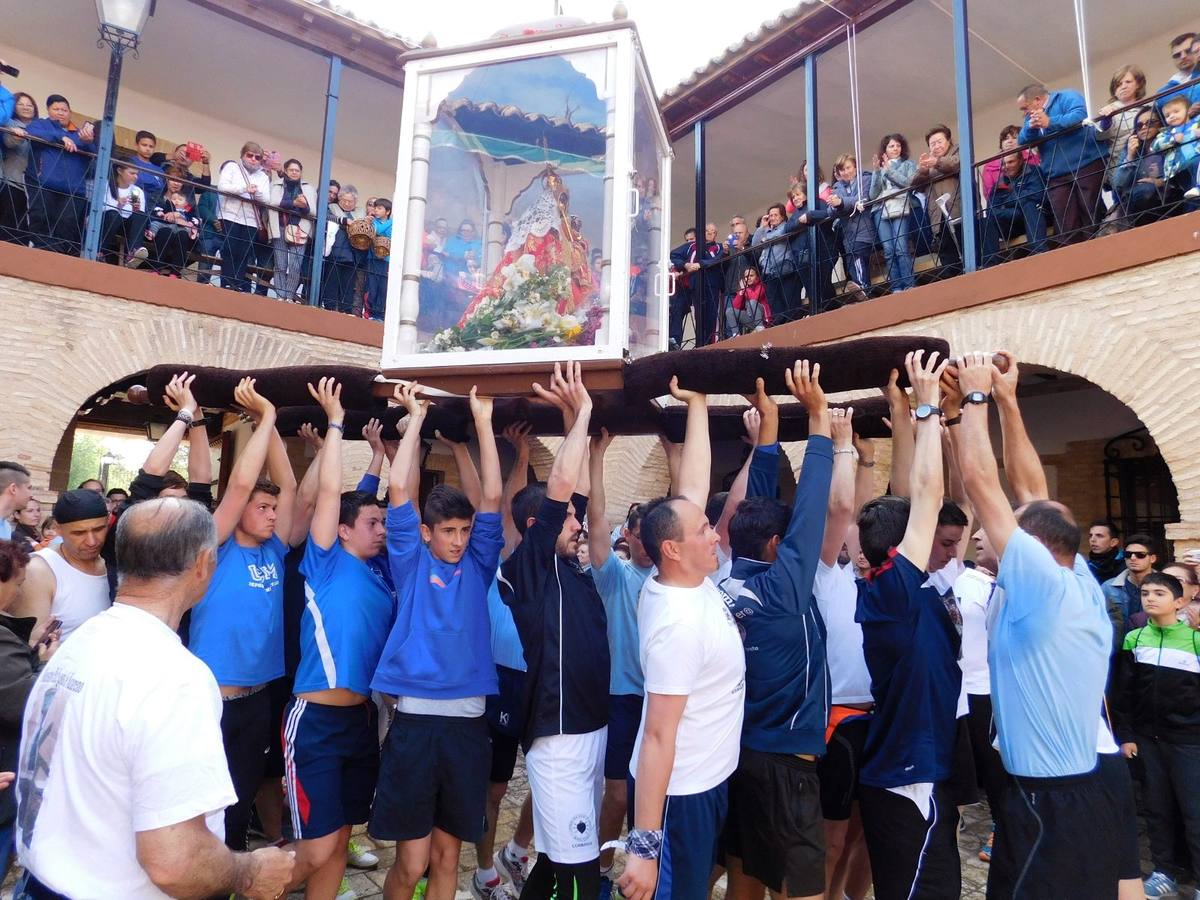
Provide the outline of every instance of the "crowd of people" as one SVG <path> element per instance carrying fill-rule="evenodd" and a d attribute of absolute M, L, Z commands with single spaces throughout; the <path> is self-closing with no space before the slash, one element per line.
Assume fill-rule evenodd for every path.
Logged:
<path fill-rule="evenodd" d="M 236 291 L 304 303 L 310 295 L 314 253 L 322 255 L 321 301 L 324 308 L 381 321 L 385 308 L 392 223 L 390 198 L 366 198 L 362 207 L 357 187 L 333 180 L 327 185 L 329 210 L 325 236 L 315 235 L 318 188 L 304 178 L 303 163 L 247 140 L 236 158 L 221 162 L 214 177 L 211 151 L 192 141 L 176 145 L 170 155 L 160 150 L 156 135 L 144 129 L 135 133 L 132 150 L 114 150 L 101 222 L 98 258 L 111 264 L 145 268 L 168 278 L 182 278 L 194 264 L 194 279 Z M 84 241 L 99 129 L 98 123 L 74 123 L 69 99 L 57 93 L 46 98 L 44 118 L 34 96 L 0 88 L 0 240 L 79 256 Z"/>
<path fill-rule="evenodd" d="M 916 258 L 928 254 L 934 261 L 924 277 L 943 278 L 962 273 L 963 241 L 959 150 L 949 126 L 935 123 L 924 135 L 924 149 L 916 153 L 903 133 L 884 134 L 867 170 L 851 152 L 835 159 L 832 182 L 817 168 L 818 197 L 808 198 L 810 175 L 807 160 L 791 178 L 786 201 L 775 203 L 749 225 L 743 214 L 731 216 L 728 236 L 721 241 L 716 223 L 707 224 L 703 244 L 690 227 L 670 256 L 679 284 L 671 300 L 670 339 L 673 346 L 683 346 L 686 317 L 691 316 L 695 345 L 764 328 L 870 296 L 906 290 L 917 285 Z M 1189 31 L 1170 41 L 1173 75 L 1152 95 L 1144 71 L 1134 64 L 1121 67 L 1110 80 L 1110 99 L 1090 113 L 1081 92 L 1031 83 L 1022 90 L 1016 103 L 1024 120 L 1000 130 L 997 155 L 977 167 L 977 249 L 983 266 L 1200 208 L 1200 37 Z"/>
<path fill-rule="evenodd" d="M 704 900 L 723 871 L 729 898 L 912 898 L 960 897 L 960 810 L 985 798 L 995 825 L 984 847 L 991 898 L 1172 897 L 1200 874 L 1199 592 L 1195 557 L 1166 562 L 1153 538 L 1098 521 L 1084 534 L 1068 507 L 1052 499 L 1017 400 L 1018 361 L 1005 351 L 946 360 L 911 352 L 884 388 L 892 429 L 889 492 L 874 497 L 876 442 L 856 435 L 853 409 L 829 406 L 819 366 L 801 360 L 783 374 L 790 395 L 808 412 L 809 436 L 792 503 L 780 502 L 779 406 L 760 380 L 743 418 L 750 449 L 726 492 L 715 494 L 706 397 L 671 380 L 670 392 L 688 413 L 683 443 L 663 442 L 671 480 L 665 494 L 612 511 L 606 493 L 607 429 L 589 438 L 593 405 L 577 363 L 559 367 L 530 395 L 562 412 L 565 433 L 545 482 L 529 482 L 530 427 L 505 428 L 513 463 L 505 476 L 488 398 L 469 392 L 478 454 L 439 435 L 457 461 L 460 488 L 438 484 L 422 496 L 422 431 L 430 405 L 415 382 L 396 389 L 402 425 L 389 436 L 375 419 L 361 431 L 373 454 L 354 491 L 343 491 L 346 413 L 332 377 L 308 385 L 327 425 L 300 429 L 312 460 L 297 479 L 270 401 L 244 378 L 232 399 L 254 424 L 215 503 L 208 437 L 188 372 L 171 379 L 163 401 L 177 414 L 127 491 L 92 480 L 59 495 L 48 520 L 22 464 L 0 461 L 0 765 L 16 773 L 16 787 L 0 794 L 0 855 L 20 860 L 16 898 L 279 896 L 302 885 L 308 897 L 347 900 L 346 867 L 379 864 L 350 834 L 356 824 L 397 848 L 383 887 L 388 900 L 452 900 L 462 843 L 474 844 L 476 900 L 548 900 L 552 897 Z M 497 836 L 497 814 L 522 752 L 530 789 L 514 834 Z M 1015 505 L 1002 487 L 988 425 L 997 408 L 1005 474 Z M 1144 819 L 1154 871 L 1140 870 L 1138 815 Z M 189 442 L 187 477 L 170 468 L 183 441 Z M 246 852 L 252 827 L 267 845 Z"/>

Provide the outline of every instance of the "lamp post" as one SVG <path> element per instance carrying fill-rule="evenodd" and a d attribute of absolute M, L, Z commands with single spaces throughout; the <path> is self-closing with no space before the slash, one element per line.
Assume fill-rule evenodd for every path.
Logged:
<path fill-rule="evenodd" d="M 99 477 L 98 479 L 107 489 L 108 485 L 108 478 L 111 467 L 118 461 L 118 457 L 110 451 L 106 451 L 101 458 L 100 463 Z"/>
<path fill-rule="evenodd" d="M 85 259 L 96 260 L 98 254 L 106 196 L 108 189 L 114 129 L 115 113 L 124 54 L 131 49 L 136 56 L 141 31 L 153 11 L 155 0 L 96 0 L 100 37 L 98 45 L 107 44 L 110 48 L 110 60 L 103 117 L 101 123 L 95 167 L 82 254 Z"/>

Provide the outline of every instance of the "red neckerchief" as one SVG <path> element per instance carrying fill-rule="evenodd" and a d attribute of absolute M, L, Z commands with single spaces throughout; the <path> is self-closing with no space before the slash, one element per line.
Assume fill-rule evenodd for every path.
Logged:
<path fill-rule="evenodd" d="M 896 546 L 889 549 L 886 562 L 879 566 L 868 570 L 865 577 L 868 582 L 873 581 L 887 571 L 893 567 L 895 558 L 898 552 Z"/>

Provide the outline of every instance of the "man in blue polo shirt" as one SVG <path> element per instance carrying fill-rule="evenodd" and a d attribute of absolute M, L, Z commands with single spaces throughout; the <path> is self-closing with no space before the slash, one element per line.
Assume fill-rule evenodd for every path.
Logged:
<path fill-rule="evenodd" d="M 592 577 L 604 603 L 610 656 L 609 717 L 604 766 L 605 785 L 599 827 L 601 844 L 618 838 L 627 812 L 627 785 L 630 761 L 641 717 L 644 695 L 637 625 L 638 596 L 646 580 L 655 570 L 641 542 L 639 533 L 643 506 L 637 503 L 630 509 L 620 532 L 630 548 L 630 559 L 626 560 L 612 551 L 610 520 L 606 513 L 604 458 L 613 438 L 603 429 L 602 436 L 592 439 L 590 457 L 590 493 L 588 505 L 589 545 Z M 601 852 L 601 893 L 611 893 L 613 850 Z"/>
<path fill-rule="evenodd" d="M 269 747 L 272 740 L 269 683 L 285 673 L 283 589 L 285 546 L 277 534 L 290 534 L 297 485 L 285 448 L 275 428 L 276 408 L 255 390 L 253 378 L 245 378 L 236 387 L 233 400 L 255 420 L 256 429 L 236 462 L 214 516 L 220 543 L 217 566 L 205 596 L 192 611 L 188 641 L 189 650 L 211 668 L 224 699 L 221 724 L 228 766 L 238 799 L 225 815 L 225 842 L 232 850 L 245 850 L 250 809 L 265 774 Z M 265 462 L 272 481 L 257 480 Z"/>
<path fill-rule="evenodd" d="M 462 841 L 477 842 L 484 831 L 490 753 L 484 699 L 499 689 L 492 659 L 487 594 L 504 542 L 499 511 L 502 487 L 498 455 L 492 428 L 492 402 L 470 391 L 470 404 L 480 448 L 481 496 L 478 512 L 463 492 L 443 484 L 430 491 L 420 520 L 411 497 L 420 465 L 420 433 L 428 403 L 417 399 L 422 386 L 414 383 L 397 388 L 396 397 L 408 411 L 408 424 L 389 474 L 388 553 L 398 600 L 397 616 L 370 687 L 396 699 L 396 714 L 384 744 L 377 791 L 369 831 L 374 838 L 397 841 L 397 858 L 385 881 L 384 892 L 390 898 L 410 898 L 427 868 L 429 900 L 453 900 Z"/>
<path fill-rule="evenodd" d="M 834 453 L 852 454 L 850 419 L 843 410 L 830 411 L 819 382 L 820 366 L 801 361 L 787 384 L 809 413 L 809 437 L 792 510 L 771 497 L 751 497 L 740 504 L 729 527 L 734 560 L 730 575 L 718 585 L 742 635 L 746 664 L 746 695 L 739 764 L 730 781 L 725 840 L 733 896 L 759 896 L 764 885 L 773 895 L 814 900 L 823 897 L 826 882 L 824 836 L 817 763 L 824 753 L 830 691 L 824 625 L 814 601 L 813 584 L 822 546 Z M 762 391 L 756 401 L 761 417 L 756 455 L 771 447 L 764 455 L 778 471 L 778 406 Z M 840 448 L 835 452 L 831 439 L 834 419 Z"/>
<path fill-rule="evenodd" d="M 1002 761 L 1010 777 L 997 821 L 988 888 L 988 897 L 1117 897 L 1122 833 L 1119 813 L 1097 767 L 1097 713 L 1102 707 L 1112 635 L 1103 595 L 1078 549 L 1082 533 L 1068 509 L 1060 503 L 1039 499 L 1013 512 L 1001 486 L 988 430 L 988 398 L 1001 375 L 986 355 L 975 352 L 964 357 L 957 374 L 964 405 L 955 450 L 969 498 L 1000 560 L 997 584 L 1004 592 L 989 608 L 989 661 L 994 715 Z"/>
<path fill-rule="evenodd" d="M 331 378 L 321 378 L 318 387 L 308 387 L 328 417 L 328 431 L 320 454 L 316 503 L 300 573 L 304 578 L 305 605 L 300 624 L 300 659 L 293 688 L 295 696 L 285 712 L 283 728 L 285 771 L 293 835 L 298 841 L 293 886 L 306 883 L 309 896 L 335 896 L 342 879 L 352 825 L 367 822 L 379 767 L 376 707 L 370 698 L 370 685 L 396 608 L 390 586 L 368 562 L 383 553 L 385 542 L 384 514 L 374 494 L 342 491 L 342 444 L 344 413 L 340 399 L 341 387 Z"/>
<path fill-rule="evenodd" d="M 865 503 L 857 519 L 862 552 L 872 569 L 859 584 L 856 619 L 862 626 L 864 654 L 870 674 L 875 707 L 864 750 L 858 793 L 877 900 L 958 900 L 962 875 L 956 843 L 957 811 L 945 785 L 951 774 L 961 673 L 957 662 L 962 622 L 952 596 L 945 602 L 934 588 L 925 587 L 943 495 L 938 381 L 947 363 L 938 364 L 936 352 L 923 362 L 921 350 L 907 356 L 905 366 L 917 400 L 915 445 L 910 480 L 910 499 L 888 495 Z"/>

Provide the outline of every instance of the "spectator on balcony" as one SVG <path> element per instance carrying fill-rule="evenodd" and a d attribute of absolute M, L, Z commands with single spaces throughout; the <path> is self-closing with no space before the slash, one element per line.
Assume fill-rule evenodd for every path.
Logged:
<path fill-rule="evenodd" d="M 1131 225 L 1142 225 L 1162 217 L 1170 204 L 1179 197 L 1165 179 L 1163 154 L 1152 149 L 1161 127 L 1156 105 L 1147 105 L 1138 110 L 1133 133 L 1126 139 L 1121 163 L 1113 175 L 1113 189 L 1117 199 L 1117 212 Z"/>
<path fill-rule="evenodd" d="M 876 232 L 870 215 L 864 212 L 871 185 L 870 173 L 858 173 L 856 156 L 844 154 L 835 161 L 833 195 L 828 203 L 840 221 L 841 241 L 848 292 L 857 293 L 871 288 L 870 257 L 876 242 Z"/>
<path fill-rule="evenodd" d="M 93 124 L 88 122 L 77 128 L 70 120 L 71 112 L 69 101 L 61 95 L 53 94 L 47 98 L 47 117 L 30 121 L 26 130 L 29 136 L 36 139 L 32 145 L 33 159 L 31 172 L 36 182 L 30 201 L 29 222 L 33 245 L 45 249 L 77 255 L 81 248 L 83 223 L 86 210 L 86 187 L 88 171 L 96 148 Z"/>
<path fill-rule="evenodd" d="M 293 158 L 285 161 L 280 172 L 280 179 L 272 184 L 270 192 L 270 203 L 273 208 L 268 211 L 271 238 L 274 251 L 274 273 L 273 284 L 276 294 L 281 300 L 298 301 L 305 251 L 313 232 L 316 197 L 315 187 L 302 179 L 303 169 L 301 162 Z"/>
<path fill-rule="evenodd" d="M 166 186 L 166 182 L 162 165 L 154 162 L 153 158 L 156 154 L 157 138 L 151 131 L 141 130 L 136 133 L 135 140 L 137 175 L 137 185 L 142 191 L 148 203 L 152 205 L 158 202 Z"/>
<path fill-rule="evenodd" d="M 196 185 L 211 186 L 211 156 L 208 150 L 201 145 L 192 142 L 175 145 L 171 157 L 161 152 L 154 153 L 151 158 L 152 162 L 166 169 L 168 165 L 174 166 L 183 181 L 183 192 L 192 208 L 198 207 L 199 193 Z M 199 175 L 192 170 L 198 164 L 200 168 Z"/>
<path fill-rule="evenodd" d="M 348 184 L 339 189 L 336 207 L 329 207 L 329 222 L 333 227 L 333 238 L 327 240 L 327 250 L 321 283 L 321 303 L 324 308 L 345 313 L 354 313 L 356 304 L 356 284 L 359 272 L 365 267 L 367 251 L 357 250 L 350 244 L 348 228 L 349 223 L 360 217 L 357 207 L 357 188 Z"/>
<path fill-rule="evenodd" d="M 671 250 L 669 256 L 672 271 L 677 275 L 675 290 L 669 297 L 669 349 L 674 350 L 679 349 L 683 340 L 684 325 L 690 302 L 690 294 L 688 290 L 684 268 L 689 248 L 695 244 L 696 230 L 688 227 L 683 234 L 683 243 Z"/>
<path fill-rule="evenodd" d="M 1183 33 L 1174 38 L 1170 44 L 1170 52 L 1177 70 L 1167 82 L 1154 93 L 1163 95 L 1155 102 L 1161 113 L 1167 100 L 1175 96 L 1184 96 L 1191 103 L 1200 102 L 1200 82 L 1193 84 L 1189 87 L 1173 91 L 1177 87 L 1194 81 L 1200 77 L 1200 36 L 1194 33 Z"/>
<path fill-rule="evenodd" d="M 1098 139 L 1108 142 L 1109 150 L 1105 179 L 1105 185 L 1111 189 L 1113 177 L 1125 154 L 1127 140 L 1134 132 L 1134 123 L 1138 114 L 1137 103 L 1146 96 L 1146 76 L 1140 68 L 1134 65 L 1126 65 L 1115 72 L 1110 82 L 1110 101 L 1098 111 L 1095 118 Z"/>
<path fill-rule="evenodd" d="M 479 264 L 482 250 L 482 245 L 474 222 L 465 218 L 461 223 L 456 234 L 447 239 L 444 246 L 445 254 L 445 262 L 444 266 L 447 277 L 454 279 Z"/>
<path fill-rule="evenodd" d="M 801 313 L 801 280 L 792 240 L 781 240 L 762 249 L 758 256 L 758 266 L 763 283 L 766 287 L 769 305 L 777 322 L 787 321 Z M 798 216 L 794 221 L 788 218 L 784 203 L 776 203 L 768 208 L 767 221 L 756 230 L 752 238 L 752 247 L 792 234 L 802 227 Z"/>
<path fill-rule="evenodd" d="M 761 280 L 756 265 L 750 264 L 745 267 L 741 276 L 739 290 L 733 294 L 725 313 L 727 333 L 731 336 L 762 330 L 774 324 L 774 319 L 764 285 Z"/>
<path fill-rule="evenodd" d="M 1035 254 L 1046 250 L 1046 223 L 1042 205 L 1046 190 L 1046 182 L 1040 167 L 1027 162 L 1020 151 L 1012 151 L 1003 158 L 1004 169 L 988 198 L 988 209 L 984 224 L 983 245 L 984 266 L 991 265 L 995 260 L 1002 241 L 1006 242 L 1016 235 L 1027 235 L 1027 249 Z"/>
<path fill-rule="evenodd" d="M 375 228 L 376 242 L 368 253 L 365 299 L 368 318 L 378 321 L 383 321 L 387 294 L 388 275 L 390 260 L 390 243 L 393 233 L 392 202 L 385 198 L 376 198 L 369 210 Z M 377 241 L 384 237 L 388 242 L 387 249 Z"/>
<path fill-rule="evenodd" d="M 942 123 L 929 128 L 925 136 L 928 150 L 918 158 L 916 172 L 911 183 L 914 188 L 925 188 L 928 213 L 939 261 L 942 267 L 941 277 L 961 273 L 961 201 L 959 148 L 953 143 L 950 128 Z"/>
<path fill-rule="evenodd" d="M 15 94 L 2 85 L 0 85 L 0 121 L 8 121 L 13 115 L 15 104 Z M 4 65 L 4 61 L 0 59 L 0 65 Z"/>
<path fill-rule="evenodd" d="M 1161 107 L 1166 125 L 1152 142 L 1151 151 L 1163 154 L 1163 175 L 1172 189 L 1181 192 L 1189 190 L 1194 186 L 1194 173 L 1197 159 L 1200 155 L 1200 116 L 1189 118 L 1189 102 L 1183 95 L 1177 95 L 1168 99 Z"/>
<path fill-rule="evenodd" d="M 260 203 L 268 197 L 270 190 L 269 178 L 262 165 L 264 153 L 261 146 L 254 142 L 246 142 L 241 149 L 239 159 L 227 161 L 220 167 L 217 186 L 220 193 L 220 229 L 224 238 L 221 248 L 221 286 L 237 292 L 248 293 L 252 289 L 247 271 L 259 230 L 263 227 L 263 212 Z"/>
<path fill-rule="evenodd" d="M 871 201 L 880 200 L 876 207 L 878 214 L 876 221 L 879 238 L 883 245 L 888 264 L 890 289 L 894 292 L 915 287 L 913 255 L 909 245 L 912 199 L 911 187 L 918 165 L 909 159 L 908 141 L 901 133 L 886 134 L 881 140 L 879 151 L 875 158 L 870 193 Z"/>
<path fill-rule="evenodd" d="M 179 278 L 186 267 L 189 255 L 199 237 L 201 221 L 194 207 L 189 203 L 182 181 L 182 173 L 173 165 L 168 165 L 164 171 L 165 188 L 162 196 L 151 211 L 155 267 L 160 274 L 170 277 Z"/>
<path fill-rule="evenodd" d="M 30 163 L 31 143 L 25 136 L 29 124 L 39 117 L 39 112 L 36 102 L 29 93 L 19 92 L 13 95 L 13 115 L 4 123 L 8 129 L 3 136 L 3 160 L 0 174 L 0 240 L 25 245 L 29 242 L 29 234 L 26 216 L 28 208 L 26 173 Z"/>
<path fill-rule="evenodd" d="M 1088 116 L 1083 96 L 1074 90 L 1048 91 L 1044 85 L 1035 83 L 1024 88 L 1018 96 L 1018 106 L 1025 118 L 1018 140 L 1022 144 L 1038 141 L 1043 173 L 1047 179 L 1048 201 L 1053 215 L 1057 244 L 1077 243 L 1089 237 L 1097 220 L 1105 171 L 1105 151 L 1097 140 L 1094 128 L 1080 125 Z"/>
<path fill-rule="evenodd" d="M 805 295 L 808 315 L 822 311 L 832 283 L 832 270 L 837 258 L 837 253 L 832 231 L 833 212 L 819 196 L 814 204 L 808 204 L 806 187 L 799 183 L 792 191 L 793 210 L 788 219 L 789 226 L 793 229 L 793 236 L 789 243 L 791 251 Z M 812 252 L 814 234 L 817 257 L 817 265 L 814 271 Z M 795 317 L 795 309 L 790 312 Z"/>
<path fill-rule="evenodd" d="M 982 171 L 982 179 L 983 195 L 985 199 L 990 198 L 993 189 L 1003 172 L 1003 157 L 998 156 L 984 164 Z M 1021 127 L 1014 125 L 1008 125 L 1001 130 L 999 138 L 999 148 L 1002 152 L 1016 149 L 1019 145 L 1018 139 Z M 1040 157 L 1036 148 L 1026 148 L 1019 151 L 1027 164 L 1038 165 L 1040 161 Z"/>
<path fill-rule="evenodd" d="M 122 263 L 122 252 L 128 249 L 133 239 L 135 230 L 144 228 L 146 205 L 145 192 L 136 184 L 138 173 L 134 163 L 119 160 L 112 165 L 102 222 L 100 245 L 100 259 L 115 266 Z"/>

